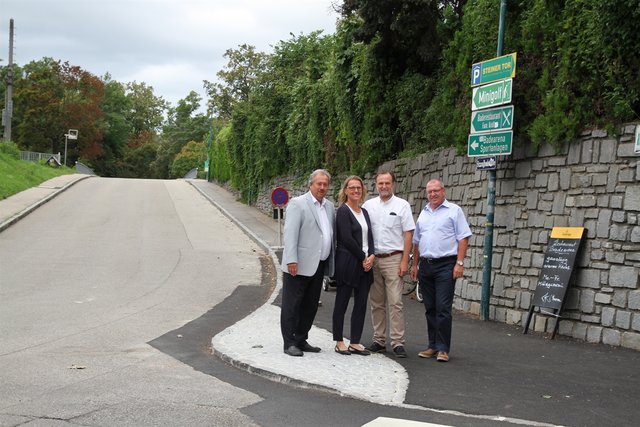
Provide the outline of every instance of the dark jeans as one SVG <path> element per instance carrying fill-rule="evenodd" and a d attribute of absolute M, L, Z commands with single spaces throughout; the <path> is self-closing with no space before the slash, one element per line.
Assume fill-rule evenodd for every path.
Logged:
<path fill-rule="evenodd" d="M 300 347 L 308 338 L 308 333 L 311 328 L 317 312 L 322 286 L 324 271 L 324 262 L 320 262 L 316 273 L 312 276 L 308 276 L 296 275 L 295 277 L 287 273 L 283 273 L 283 284 L 280 321 L 285 350 L 293 345 Z"/>
<path fill-rule="evenodd" d="M 360 343 L 363 330 L 367 303 L 370 286 L 367 275 L 363 275 L 360 280 L 358 287 L 354 288 L 344 285 L 338 286 L 336 292 L 336 296 L 332 318 L 333 339 L 336 341 L 342 341 L 345 315 L 352 292 L 354 297 L 354 303 L 350 323 L 351 334 L 350 335 L 350 344 L 358 344 Z"/>
<path fill-rule="evenodd" d="M 421 258 L 419 266 L 419 284 L 423 297 L 423 303 L 425 307 L 425 314 L 427 322 L 428 342 L 428 347 L 440 351 L 449 352 L 451 341 L 452 319 L 452 306 L 455 287 L 455 281 L 453 278 L 453 271 L 456 261 L 454 256 L 453 259 L 432 264 Z"/>

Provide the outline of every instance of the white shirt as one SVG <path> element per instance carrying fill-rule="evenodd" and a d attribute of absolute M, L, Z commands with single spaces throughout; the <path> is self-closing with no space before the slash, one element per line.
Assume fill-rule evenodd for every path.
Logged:
<path fill-rule="evenodd" d="M 372 229 L 376 254 L 385 254 L 400 250 L 404 250 L 404 232 L 415 230 L 415 224 L 409 203 L 403 199 L 392 195 L 390 199 L 384 203 L 379 196 L 368 200 L 362 206 L 369 213 Z"/>
<path fill-rule="evenodd" d="M 320 226 L 322 234 L 322 247 L 320 259 L 323 261 L 327 259 L 330 255 L 333 236 L 332 235 L 333 231 L 326 212 L 325 207 L 325 199 L 321 202 L 314 198 L 314 205 L 316 208 L 320 222 Z"/>
<path fill-rule="evenodd" d="M 362 233 L 362 249 L 366 258 L 368 255 L 368 248 L 369 250 L 368 241 L 368 225 L 365 217 L 361 210 L 360 214 L 356 212 L 347 205 L 359 223 L 361 227 Z"/>

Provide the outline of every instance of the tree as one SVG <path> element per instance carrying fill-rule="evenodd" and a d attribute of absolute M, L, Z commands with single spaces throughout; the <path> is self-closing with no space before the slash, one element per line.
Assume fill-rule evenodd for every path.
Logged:
<path fill-rule="evenodd" d="M 133 135 L 138 135 L 145 132 L 158 132 L 164 120 L 164 114 L 168 107 L 167 102 L 161 97 L 155 97 L 152 86 L 148 86 L 144 83 L 139 83 L 134 81 L 127 84 L 125 93 L 129 101 L 130 108 L 127 114 L 127 120 L 132 127 Z"/>
<path fill-rule="evenodd" d="M 20 84 L 16 84 L 14 90 L 14 132 L 13 139 L 21 149 L 34 151 L 55 153 L 60 151 L 61 141 L 64 141 L 65 126 L 62 121 L 61 101 L 64 96 L 64 83 L 61 78 L 59 62 L 49 58 L 44 58 L 39 61 L 32 61 L 23 67 L 24 76 Z"/>
<path fill-rule="evenodd" d="M 127 121 L 127 116 L 131 108 L 130 104 L 130 100 L 125 93 L 125 85 L 112 79 L 108 73 L 103 77 L 104 91 L 104 96 L 101 105 L 103 113 L 103 138 L 102 142 L 103 150 L 103 155 L 93 162 L 94 169 L 97 174 L 101 176 L 117 176 L 116 163 L 123 158 L 126 145 L 133 130 L 133 126 Z"/>
<path fill-rule="evenodd" d="M 171 174 L 173 178 L 179 178 L 183 177 L 191 170 L 195 168 L 202 168 L 206 155 L 205 146 L 203 142 L 189 141 L 175 157 L 171 166 Z"/>
<path fill-rule="evenodd" d="M 254 46 L 243 44 L 237 49 L 228 49 L 223 56 L 229 60 L 225 68 L 217 73 L 220 82 L 216 82 L 204 81 L 204 86 L 207 92 L 209 98 L 208 105 L 208 115 L 226 119 L 230 118 L 234 107 L 238 102 L 247 100 L 257 75 L 263 69 L 266 57 L 264 53 L 256 51 Z"/>
<path fill-rule="evenodd" d="M 191 91 L 185 98 L 179 100 L 176 107 L 168 109 L 167 119 L 162 128 L 162 135 L 160 139 L 160 146 L 157 157 L 152 166 L 154 172 L 153 176 L 157 178 L 168 178 L 171 174 L 170 169 L 175 157 L 189 141 L 195 141 L 202 142 L 210 127 L 211 120 L 203 114 L 198 112 L 202 98 L 195 91 Z"/>
<path fill-rule="evenodd" d="M 62 151 L 65 137 L 69 129 L 78 129 L 80 137 L 68 145 L 68 154 L 71 163 L 80 156 L 90 160 L 97 158 L 102 152 L 102 111 L 100 106 L 103 96 L 103 83 L 95 76 L 79 67 L 44 57 L 42 61 L 33 61 L 24 67 L 24 78 L 18 80 L 14 94 L 14 119 L 17 124 L 16 142 L 25 149 L 36 151 L 56 153 Z"/>

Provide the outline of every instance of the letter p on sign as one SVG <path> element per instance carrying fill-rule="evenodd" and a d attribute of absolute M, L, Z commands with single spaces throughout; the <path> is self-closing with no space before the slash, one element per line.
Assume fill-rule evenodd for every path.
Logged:
<path fill-rule="evenodd" d="M 481 64 L 477 64 L 473 66 L 472 71 L 472 86 L 480 83 L 481 71 Z"/>

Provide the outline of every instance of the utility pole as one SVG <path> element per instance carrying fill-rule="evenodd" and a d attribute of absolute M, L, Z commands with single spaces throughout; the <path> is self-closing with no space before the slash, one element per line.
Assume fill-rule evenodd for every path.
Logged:
<path fill-rule="evenodd" d="M 488 170 L 487 209 L 486 223 L 485 228 L 483 278 L 481 297 L 481 320 L 489 320 L 489 315 L 492 261 L 493 238 L 495 205 L 496 179 L 496 169 Z M 497 50 L 496 57 L 503 56 L 504 29 L 507 4 L 507 0 L 500 0 L 500 11 Z"/>
<path fill-rule="evenodd" d="M 10 19 L 9 58 L 7 70 L 7 75 L 5 99 L 5 107 L 2 113 L 2 123 L 4 128 L 3 141 L 11 141 L 11 134 L 12 130 L 11 125 L 13 105 L 12 97 L 13 81 L 13 49 L 14 27 L 14 20 Z"/>

